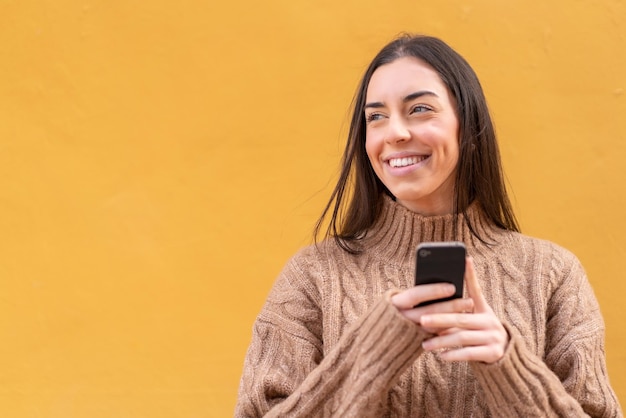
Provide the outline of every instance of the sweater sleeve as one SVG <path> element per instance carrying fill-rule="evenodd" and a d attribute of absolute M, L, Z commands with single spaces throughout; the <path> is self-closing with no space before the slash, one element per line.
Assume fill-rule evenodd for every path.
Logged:
<path fill-rule="evenodd" d="M 286 268 L 272 290 L 254 326 L 252 340 L 246 357 L 235 414 L 236 417 L 275 417 L 279 416 L 302 417 L 334 416 L 351 417 L 363 417 L 380 416 L 389 390 L 398 377 L 422 352 L 421 343 L 428 335 L 413 323 L 405 319 L 389 301 L 394 291 L 389 291 L 353 324 L 349 325 L 337 344 L 324 355 L 320 303 L 313 287 L 300 276 L 305 274 L 292 264 L 291 268 Z"/>
<path fill-rule="evenodd" d="M 592 289 L 578 260 L 571 254 L 567 263 L 571 268 L 548 302 L 547 339 L 546 353 L 543 359 L 537 356 L 526 347 L 523 337 L 512 327 L 505 324 L 511 338 L 504 357 L 495 364 L 473 363 L 472 368 L 486 395 L 491 412 L 496 416 L 510 417 L 519 416 L 572 417 L 623 417 L 619 403 L 609 383 L 604 353 L 604 323 Z"/>

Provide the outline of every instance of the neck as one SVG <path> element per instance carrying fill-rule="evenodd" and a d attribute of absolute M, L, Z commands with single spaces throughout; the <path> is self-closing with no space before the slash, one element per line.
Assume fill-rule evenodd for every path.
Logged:
<path fill-rule="evenodd" d="M 476 203 L 471 204 L 464 214 L 454 214 L 426 216 L 413 212 L 385 195 L 383 206 L 377 220 L 361 241 L 362 248 L 373 250 L 371 254 L 377 254 L 393 263 L 404 263 L 414 259 L 414 253 L 418 244 L 422 242 L 451 241 L 461 241 L 471 250 L 477 247 L 483 247 L 488 243 L 493 243 L 497 241 L 497 235 L 502 231 L 486 221 L 481 215 L 480 206 Z"/>

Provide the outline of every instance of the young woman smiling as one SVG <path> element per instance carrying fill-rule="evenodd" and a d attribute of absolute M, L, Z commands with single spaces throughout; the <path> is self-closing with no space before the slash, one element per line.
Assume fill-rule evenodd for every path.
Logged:
<path fill-rule="evenodd" d="M 441 40 L 431 37 L 406 35 L 385 46 L 368 66 L 358 91 L 339 181 L 315 229 L 318 234 L 324 218 L 331 217 L 325 239 L 298 252 L 285 266 L 256 321 L 243 372 L 236 412 L 237 417 L 269 416 L 382 417 L 526 417 L 566 416 L 621 417 L 620 405 L 609 383 L 604 356 L 604 323 L 596 300 L 580 263 L 573 254 L 555 244 L 520 234 L 503 182 L 502 171 L 495 133 L 478 78 L 465 60 Z M 466 297 L 417 307 L 420 303 L 453 295 L 454 287 L 446 284 L 413 285 L 416 246 L 423 242 L 461 240 L 467 248 Z"/>

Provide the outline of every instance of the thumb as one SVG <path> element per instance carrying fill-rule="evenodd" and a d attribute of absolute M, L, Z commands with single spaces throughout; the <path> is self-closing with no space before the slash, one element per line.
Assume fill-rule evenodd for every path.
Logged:
<path fill-rule="evenodd" d="M 492 311 L 482 293 L 476 274 L 472 258 L 468 256 L 466 260 L 465 280 L 467 285 L 468 291 L 470 297 L 474 302 L 474 312 L 487 312 Z"/>

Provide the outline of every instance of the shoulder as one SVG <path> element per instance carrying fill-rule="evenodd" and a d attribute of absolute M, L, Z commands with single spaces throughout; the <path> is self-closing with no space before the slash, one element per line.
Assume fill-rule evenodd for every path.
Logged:
<path fill-rule="evenodd" d="M 508 237 L 503 244 L 515 246 L 516 248 L 539 257 L 546 258 L 569 263 L 578 260 L 576 256 L 571 251 L 556 243 L 551 241 L 515 232 L 507 232 Z"/>
<path fill-rule="evenodd" d="M 312 244 L 301 248 L 288 259 L 285 268 L 289 268 L 301 271 L 314 271 L 318 270 L 330 262 L 342 257 L 346 254 L 332 239 L 327 239 L 318 243 Z"/>
<path fill-rule="evenodd" d="M 347 255 L 332 239 L 303 247 L 298 250 L 287 260 L 274 286 L 275 287 L 286 289 L 299 289 L 307 293 L 312 294 L 318 293 L 321 286 L 326 277 L 328 277 L 331 271 L 337 269 L 336 265 L 342 265 L 341 259 Z"/>
<path fill-rule="evenodd" d="M 519 305 L 521 300 L 527 300 L 526 309 L 530 312 L 544 312 L 546 318 L 558 317 L 563 318 L 562 314 L 569 313 L 571 318 L 587 315 L 589 321 L 601 327 L 601 319 L 595 314 L 599 309 L 592 286 L 582 265 L 578 258 L 573 252 L 554 242 L 514 232 L 502 233 L 499 243 L 491 248 L 486 261 L 487 265 L 494 266 L 493 277 L 497 275 L 510 295 L 516 288 L 523 297 L 519 299 L 509 298 Z"/>
<path fill-rule="evenodd" d="M 502 251 L 508 254 L 513 261 L 519 265 L 537 272 L 553 285 L 557 287 L 563 282 L 573 278 L 582 279 L 586 280 L 586 275 L 578 257 L 571 251 L 556 243 L 548 240 L 534 237 L 515 232 L 507 232 L 496 247 L 496 251 Z"/>

